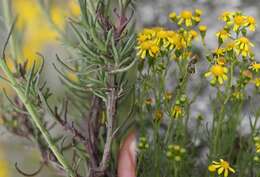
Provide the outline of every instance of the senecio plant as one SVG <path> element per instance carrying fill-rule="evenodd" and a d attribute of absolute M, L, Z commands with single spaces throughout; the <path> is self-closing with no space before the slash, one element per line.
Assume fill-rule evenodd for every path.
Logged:
<path fill-rule="evenodd" d="M 169 14 L 169 19 L 172 23 L 172 29 L 163 27 L 145 28 L 136 35 L 133 20 L 136 3 L 130 0 L 101 0 L 97 1 L 83 0 L 78 1 L 81 13 L 80 18 L 69 18 L 69 31 L 62 31 L 49 19 L 50 23 L 56 31 L 60 33 L 60 38 L 70 55 L 70 60 L 65 60 L 57 54 L 57 64 L 53 64 L 66 92 L 62 99 L 55 97 L 42 77 L 44 66 L 44 57 L 39 54 L 39 62 L 34 62 L 30 68 L 27 62 L 19 63 L 19 42 L 16 32 L 16 15 L 11 13 L 11 3 L 7 0 L 3 0 L 5 25 L 10 29 L 0 62 L 1 77 L 15 92 L 10 96 L 4 89 L 1 98 L 1 123 L 9 131 L 15 135 L 29 139 L 39 150 L 42 157 L 41 164 L 51 167 L 61 176 L 78 177 L 109 177 L 116 176 L 117 159 L 120 143 L 131 129 L 135 130 L 137 138 L 136 153 L 137 158 L 136 176 L 141 177 L 202 177 L 230 176 L 245 177 L 260 177 L 260 139 L 258 123 L 260 112 L 257 106 L 259 100 L 260 76 L 259 78 L 260 65 L 254 57 L 253 49 L 254 45 L 248 37 L 256 28 L 255 19 L 240 12 L 223 12 L 219 18 L 224 27 L 216 33 L 216 49 L 210 49 L 207 44 L 207 26 L 201 24 L 202 11 L 198 9 L 182 11 L 178 14 L 174 12 Z M 48 1 L 37 1 L 48 18 Z M 16 170 L 24 176 L 37 175 L 41 168 L 32 174 L 25 173 L 16 163 Z M 249 123 L 247 132 L 240 131 L 244 121 Z M 61 128 L 66 132 L 61 134 L 56 132 Z M 196 111 L 196 107 L 203 107 L 204 110 Z M 10 60 L 15 64 L 10 66 Z"/>

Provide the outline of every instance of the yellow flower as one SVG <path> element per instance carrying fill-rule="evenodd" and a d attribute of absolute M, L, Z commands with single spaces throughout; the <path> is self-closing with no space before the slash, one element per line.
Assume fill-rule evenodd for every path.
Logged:
<path fill-rule="evenodd" d="M 143 31 L 138 34 L 137 39 L 137 40 L 139 44 L 145 41 L 150 40 L 156 37 L 156 36 L 159 31 L 163 31 L 165 29 L 158 27 L 154 27 L 156 28 L 144 28 Z"/>
<path fill-rule="evenodd" d="M 226 63 L 226 59 L 224 57 L 220 57 L 215 60 L 217 60 L 217 64 L 221 65 L 225 65 Z"/>
<path fill-rule="evenodd" d="M 246 17 L 241 15 L 236 15 L 234 18 L 234 24 L 233 29 L 235 32 L 239 30 L 239 28 L 240 28 L 246 25 Z"/>
<path fill-rule="evenodd" d="M 254 17 L 250 16 L 249 15 L 246 19 L 246 26 L 248 26 L 250 31 L 255 31 L 256 25 L 256 21 Z"/>
<path fill-rule="evenodd" d="M 69 80 L 76 83 L 79 83 L 80 80 L 79 79 L 77 75 L 78 74 L 76 74 L 73 72 L 68 72 L 66 75 Z"/>
<path fill-rule="evenodd" d="M 202 32 L 206 32 L 207 30 L 207 26 L 203 25 L 199 26 L 199 31 Z"/>
<path fill-rule="evenodd" d="M 223 41 L 227 39 L 231 36 L 230 33 L 223 29 L 224 30 L 220 30 L 220 31 L 216 33 L 216 36 L 219 38 L 217 39 L 221 39 Z"/>
<path fill-rule="evenodd" d="M 209 72 L 205 73 L 205 77 L 213 76 L 213 79 L 211 81 L 212 84 L 214 84 L 218 81 L 219 84 L 223 84 L 224 81 L 227 80 L 227 75 L 228 69 L 225 67 L 221 65 L 217 64 L 216 64 L 211 67 Z"/>
<path fill-rule="evenodd" d="M 176 12 L 172 12 L 169 14 L 169 18 L 173 21 L 175 21 L 177 17 L 177 16 Z"/>
<path fill-rule="evenodd" d="M 38 4 L 36 0 L 28 0 L 24 1 L 18 0 L 13 0 L 13 7 L 14 13 L 19 16 L 17 24 L 17 30 L 23 34 L 22 38 L 23 38 L 21 46 L 21 52 L 19 56 L 18 62 L 23 63 L 26 61 L 28 62 L 27 69 L 32 67 L 34 61 L 39 62 L 39 58 L 36 53 L 41 51 L 46 45 L 46 44 L 53 43 L 56 39 L 58 37 L 58 33 L 49 25 L 45 16 Z M 62 8 L 58 6 L 54 2 L 54 8 L 51 8 L 51 17 L 54 21 L 58 25 L 64 26 L 65 22 L 65 18 L 60 17 L 60 12 Z M 41 25 L 46 24 L 48 25 Z M 65 12 L 62 13 L 65 14 Z"/>
<path fill-rule="evenodd" d="M 28 26 L 33 24 L 41 18 L 42 14 L 39 6 L 35 0 L 28 0 L 24 1 L 18 0 L 13 0 L 13 3 L 14 11 L 19 17 L 16 25 L 19 30 L 23 29 L 26 26 L 24 25 L 28 25 Z"/>
<path fill-rule="evenodd" d="M 172 93 L 167 91 L 164 93 L 164 100 L 169 101 L 172 99 Z"/>
<path fill-rule="evenodd" d="M 242 92 L 238 91 L 234 91 L 232 94 L 232 97 L 237 100 L 242 100 L 244 96 Z"/>
<path fill-rule="evenodd" d="M 256 152 L 259 153 L 260 151 L 260 143 L 255 143 Z"/>
<path fill-rule="evenodd" d="M 225 49 L 223 48 L 219 48 L 215 49 L 214 53 L 213 51 L 214 55 L 218 56 L 216 57 L 224 56 L 225 52 Z"/>
<path fill-rule="evenodd" d="M 203 12 L 201 12 L 203 11 L 199 9 L 195 9 L 195 15 L 200 16 L 201 16 Z"/>
<path fill-rule="evenodd" d="M 179 21 L 178 20 L 178 25 L 182 25 L 184 23 L 187 27 L 191 27 L 193 25 L 192 20 L 193 20 L 193 16 L 192 12 L 188 10 L 183 10 L 185 11 L 182 11 L 178 17 Z"/>
<path fill-rule="evenodd" d="M 224 171 L 224 173 L 224 177 L 228 177 L 228 175 L 229 171 L 233 173 L 235 173 L 235 170 L 232 168 L 228 162 L 222 159 L 220 159 L 220 162 L 213 161 L 211 165 L 208 166 L 208 170 L 211 172 L 216 172 L 217 170 L 218 175 L 219 175 L 223 174 Z"/>
<path fill-rule="evenodd" d="M 151 105 L 153 102 L 152 98 L 148 98 L 144 101 L 146 105 Z"/>
<path fill-rule="evenodd" d="M 234 41 L 230 41 L 225 44 L 225 48 L 227 51 L 231 51 L 235 49 L 235 42 Z"/>
<path fill-rule="evenodd" d="M 157 121 L 161 121 L 163 117 L 163 112 L 160 110 L 156 110 L 154 114 L 154 120 Z"/>
<path fill-rule="evenodd" d="M 250 69 L 254 71 L 258 72 L 259 69 L 260 71 L 260 63 L 257 63 L 256 62 L 252 63 L 249 67 L 249 69 Z"/>
<path fill-rule="evenodd" d="M 245 57 L 249 55 L 251 51 L 251 47 L 253 47 L 254 46 L 248 38 L 244 37 L 241 37 L 237 39 L 236 38 L 235 43 L 237 53 L 242 54 L 243 57 Z"/>
<path fill-rule="evenodd" d="M 160 51 L 160 49 L 158 45 L 157 45 L 155 41 L 148 40 L 150 41 L 146 41 L 142 43 L 137 46 L 138 51 L 137 56 L 138 56 L 142 59 L 143 59 L 148 56 L 153 57 L 153 58 L 157 56 Z"/>
<path fill-rule="evenodd" d="M 183 114 L 183 109 L 179 106 L 176 105 L 172 107 L 171 114 L 172 118 L 176 119 L 180 118 Z"/>
<path fill-rule="evenodd" d="M 64 9 L 61 8 L 57 5 L 55 5 L 51 8 L 50 12 L 51 18 L 54 24 L 57 25 L 60 29 L 64 29 L 66 22 L 66 11 L 65 13 Z"/>
<path fill-rule="evenodd" d="M 226 22 L 230 21 L 234 13 L 232 12 L 224 11 L 226 12 L 224 12 L 220 15 L 220 19 Z"/>
<path fill-rule="evenodd" d="M 168 41 L 168 38 L 169 34 L 170 36 L 170 31 L 162 30 L 160 32 L 159 30 L 156 34 L 156 40 L 155 38 L 157 45 L 161 44 L 164 45 L 168 43 L 167 39 Z"/>
<path fill-rule="evenodd" d="M 190 30 L 192 31 L 189 31 L 190 36 L 190 40 L 192 40 L 198 36 L 197 32 L 194 30 Z"/>
<path fill-rule="evenodd" d="M 256 87 L 260 87 L 260 78 L 257 78 L 252 81 L 255 85 Z"/>
<path fill-rule="evenodd" d="M 171 51 L 177 44 L 178 46 L 179 40 L 179 36 L 176 32 L 172 31 L 169 31 L 167 37 L 167 41 L 165 42 L 163 47 L 165 48 L 169 48 Z"/>
<path fill-rule="evenodd" d="M 3 152 L 2 152 L 0 154 L 0 177 L 9 177 L 11 176 L 9 166 L 7 161 L 5 157 L 4 156 Z M 2 148 L 1 150 L 2 151 Z"/>
<path fill-rule="evenodd" d="M 76 0 L 70 0 L 68 4 L 68 6 L 73 16 L 77 16 L 76 17 L 80 15 L 81 11 L 80 7 Z"/>

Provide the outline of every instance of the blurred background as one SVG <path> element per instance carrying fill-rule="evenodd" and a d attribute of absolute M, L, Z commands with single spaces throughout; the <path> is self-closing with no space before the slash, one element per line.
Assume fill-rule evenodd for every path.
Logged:
<path fill-rule="evenodd" d="M 37 5 L 37 0 L 9 0 L 13 3 L 12 12 L 18 16 L 17 31 L 21 34 L 18 39 L 21 46 L 16 46 L 21 49 L 18 58 L 21 60 L 28 59 L 28 68 L 32 65 L 33 61 L 37 61 L 39 57 L 36 53 L 38 52 L 45 56 L 46 61 L 44 73 L 44 77 L 48 81 L 48 85 L 56 95 L 62 95 L 60 88 L 60 83 L 55 70 L 53 69 L 52 64 L 55 60 L 55 55 L 58 54 L 64 58 L 69 58 L 69 54 L 64 46 L 58 31 L 66 31 L 68 27 L 68 17 L 72 17 L 77 18 L 80 14 L 79 8 L 77 4 L 76 0 L 49 0 L 52 4 L 48 10 L 49 16 L 42 11 L 41 7 Z M 162 26 L 170 28 L 174 28 L 168 19 L 168 14 L 172 11 L 178 12 L 184 9 L 190 9 L 199 8 L 203 10 L 203 19 L 201 24 L 208 25 L 208 30 L 206 41 L 210 48 L 214 49 L 216 45 L 217 41 L 214 33 L 220 28 L 221 23 L 217 23 L 219 14 L 224 11 L 243 11 L 245 14 L 254 16 L 260 25 L 260 0 L 169 0 L 139 0 L 136 5 L 137 10 L 135 15 L 137 23 L 137 31 L 141 30 L 144 26 Z M 40 153 L 33 147 L 31 142 L 20 138 L 10 134 L 1 125 L 0 130 L 0 177 L 18 177 L 22 176 L 15 170 L 15 163 L 17 162 L 20 168 L 26 172 L 31 173 L 38 169 L 40 165 L 39 163 Z M 4 0 L 0 0 L 0 51 L 2 51 L 4 42 L 7 36 L 7 30 L 4 22 L 5 20 L 3 15 L 5 11 L 2 5 Z M 260 34 L 258 26 L 256 32 L 250 36 L 255 44 L 255 49 L 256 59 L 260 58 L 260 53 L 258 49 L 260 46 Z M 41 173 L 36 177 L 54 177 L 55 175 L 51 170 L 44 168 Z M 195 108 L 199 112 L 205 112 L 207 105 L 204 104 L 202 99 L 199 105 L 198 103 Z M 0 88 L 8 88 L 4 82 L 0 80 Z M 51 24 L 48 18 L 50 18 L 55 25 Z M 202 47 L 198 43 L 198 48 Z"/>

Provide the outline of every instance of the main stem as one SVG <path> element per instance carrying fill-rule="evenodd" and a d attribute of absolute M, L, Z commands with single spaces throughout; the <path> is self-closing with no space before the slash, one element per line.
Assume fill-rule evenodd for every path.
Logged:
<path fill-rule="evenodd" d="M 113 74 L 109 74 L 109 89 L 107 103 L 106 108 L 107 106 L 107 111 L 106 109 L 107 115 L 107 128 L 106 141 L 102 158 L 100 165 L 100 170 L 104 172 L 107 168 L 109 164 L 108 163 L 108 162 L 110 158 L 111 148 L 113 140 L 114 123 L 115 119 L 116 112 L 117 96 L 117 91 L 115 87 L 114 81 L 115 79 Z"/>
<path fill-rule="evenodd" d="M 30 115 L 31 116 L 31 120 L 36 126 L 39 130 L 43 136 L 49 147 L 59 162 L 63 167 L 64 169 L 68 174 L 68 176 L 72 177 L 76 177 L 77 176 L 70 167 L 63 156 L 60 152 L 57 147 L 53 141 L 51 136 L 44 126 L 38 113 L 35 107 L 22 91 L 12 73 L 7 66 L 4 59 L 0 58 L 0 66 L 4 72 L 10 82 L 11 87 L 14 89 L 18 96 L 21 100 L 24 105 L 25 105 L 26 109 Z"/>

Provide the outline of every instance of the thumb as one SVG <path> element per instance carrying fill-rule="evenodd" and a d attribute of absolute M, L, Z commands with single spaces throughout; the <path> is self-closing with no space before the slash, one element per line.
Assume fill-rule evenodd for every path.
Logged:
<path fill-rule="evenodd" d="M 119 153 L 118 164 L 118 169 L 117 174 L 118 172 L 118 177 L 136 177 L 136 132 L 131 132 L 126 138 L 123 143 Z"/>

